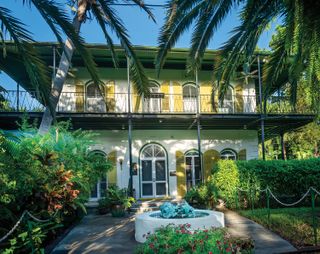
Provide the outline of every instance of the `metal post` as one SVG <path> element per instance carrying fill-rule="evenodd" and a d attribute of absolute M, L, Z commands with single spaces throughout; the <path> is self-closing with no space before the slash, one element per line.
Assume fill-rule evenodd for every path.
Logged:
<path fill-rule="evenodd" d="M 251 208 L 253 214 L 254 211 L 254 194 L 253 189 L 250 188 L 251 203 Z"/>
<path fill-rule="evenodd" d="M 130 64 L 128 56 L 127 59 L 127 72 L 128 92 L 128 142 L 129 162 L 129 173 L 130 177 L 129 178 L 129 193 L 132 197 L 133 193 L 133 183 L 132 160 L 132 125 L 131 106 L 131 91 L 130 72 Z"/>
<path fill-rule="evenodd" d="M 281 152 L 282 158 L 284 160 L 286 160 L 285 146 L 284 141 L 284 135 L 282 132 L 280 135 L 281 148 Z"/>
<path fill-rule="evenodd" d="M 20 107 L 20 87 L 18 82 L 17 85 L 17 94 L 16 109 L 18 113 L 19 111 L 19 107 L 20 109 L 19 105 Z"/>
<path fill-rule="evenodd" d="M 268 187 L 266 190 L 267 205 L 267 209 L 268 223 L 268 227 L 270 227 L 270 195 Z"/>
<path fill-rule="evenodd" d="M 56 72 L 56 47 L 57 46 L 53 45 L 53 70 L 52 81 L 52 86 L 55 78 Z"/>
<path fill-rule="evenodd" d="M 257 55 L 258 71 L 259 90 L 259 95 L 260 109 L 261 127 L 261 136 L 262 154 L 263 160 L 265 160 L 265 128 L 264 123 L 265 125 L 264 119 L 264 115 L 262 101 L 262 85 L 261 74 L 260 57 L 261 56 Z"/>
<path fill-rule="evenodd" d="M 316 220 L 315 203 L 315 193 L 313 189 L 311 188 L 312 210 L 312 223 L 314 234 L 314 241 L 316 247 L 317 245 L 317 229 Z"/>
<path fill-rule="evenodd" d="M 239 197 L 238 190 L 236 190 L 235 195 L 236 209 L 239 209 Z"/>
<path fill-rule="evenodd" d="M 200 97 L 199 99 L 200 94 L 200 90 L 198 78 L 198 71 L 196 68 L 195 74 L 195 78 L 197 90 L 197 115 L 196 113 L 197 121 L 197 134 L 198 146 L 199 160 L 199 164 L 200 170 L 202 177 L 202 182 L 204 182 L 204 173 L 202 169 L 203 168 L 202 165 L 201 147 L 201 133 L 200 116 Z"/>

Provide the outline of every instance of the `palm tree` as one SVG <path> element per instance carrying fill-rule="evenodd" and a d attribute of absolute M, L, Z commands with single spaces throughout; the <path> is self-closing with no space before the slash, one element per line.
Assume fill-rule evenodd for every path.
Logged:
<path fill-rule="evenodd" d="M 45 104 L 49 105 L 49 96 L 51 87 L 51 83 L 49 70 L 45 64 L 40 58 L 32 44 L 34 41 L 31 34 L 20 20 L 12 15 L 12 13 L 9 9 L 0 6 L 0 41 L 1 43 L 0 48 L 3 52 L 3 64 L 5 64 L 5 59 L 9 52 L 19 56 L 24 65 L 32 86 L 37 92 L 38 98 L 43 100 Z M 87 68 L 92 75 L 94 80 L 98 80 L 93 60 L 90 54 L 83 45 L 83 39 L 75 32 L 71 22 L 60 6 L 52 1 L 38 0 L 24 0 L 22 4 L 34 5 L 38 10 L 51 29 L 61 44 L 62 42 L 60 29 L 69 37 L 77 48 L 86 64 Z M 8 47 L 6 41 L 5 41 L 7 34 L 16 46 L 14 49 Z"/>
<path fill-rule="evenodd" d="M 143 67 L 132 48 L 126 28 L 125 28 L 121 19 L 111 5 L 116 3 L 118 1 L 98 0 L 70 0 L 69 3 L 75 10 L 75 15 L 73 21 L 73 25 L 76 32 L 79 33 L 81 25 L 87 19 L 88 15 L 92 15 L 96 20 L 100 26 L 110 50 L 115 66 L 117 66 L 116 55 L 114 48 L 113 42 L 109 33 L 110 30 L 116 34 L 130 62 L 130 66 L 131 78 L 139 93 L 148 92 L 148 79 L 144 72 Z M 62 55 L 57 73 L 54 79 L 50 100 L 51 106 L 55 109 L 58 103 L 63 86 L 66 79 L 69 68 L 70 68 L 71 58 L 76 47 L 72 43 L 69 37 L 65 43 L 63 55 Z M 48 106 L 43 115 L 39 131 L 39 133 L 44 133 L 48 131 L 53 121 L 53 116 Z M 148 7 L 144 4 L 143 0 L 131 0 L 131 2 L 139 6 L 155 21 L 152 13 Z M 99 82 L 95 84 L 99 86 Z"/>
<path fill-rule="evenodd" d="M 314 101 L 319 102 L 320 86 L 320 15 L 318 11 L 320 7 L 320 2 L 309 0 L 302 1 L 296 0 L 209 0 L 170 0 L 167 7 L 166 21 L 160 32 L 159 41 L 159 50 L 156 62 L 158 74 L 164 63 L 166 55 L 180 37 L 186 31 L 195 23 L 191 41 L 191 47 L 188 59 L 188 69 L 192 71 L 200 68 L 204 53 L 215 32 L 231 10 L 237 7 L 239 9 L 240 25 L 234 28 L 232 35 L 219 50 L 215 66 L 215 75 L 222 91 L 230 82 L 238 68 L 244 62 L 251 62 L 257 52 L 255 52 L 258 40 L 273 20 L 279 19 L 283 28 L 273 46 L 273 50 L 267 60 L 264 73 L 265 83 L 267 85 L 266 96 L 274 92 L 273 87 L 278 87 L 289 83 L 291 87 L 291 99 L 295 104 L 297 88 L 300 79 L 306 79 L 314 92 Z M 315 103 L 316 107 L 320 111 L 319 103 Z"/>
<path fill-rule="evenodd" d="M 89 52 L 84 45 L 84 41 L 79 34 L 81 24 L 87 19 L 88 15 L 93 16 L 100 26 L 104 35 L 114 61 L 114 65 L 117 66 L 117 58 L 112 39 L 110 35 L 110 31 L 115 32 L 130 62 L 130 66 L 131 78 L 139 94 L 148 92 L 148 79 L 144 72 L 143 67 L 132 48 L 127 31 L 122 21 L 112 6 L 121 0 L 67 0 L 73 9 L 74 13 L 73 21 L 69 20 L 68 16 L 54 0 L 22 0 L 23 4 L 32 5 L 36 8 L 47 23 L 63 47 L 63 52 L 60 61 L 58 70 L 54 79 L 52 89 L 49 75 L 49 71 L 45 65 L 40 59 L 32 44 L 33 40 L 31 35 L 20 20 L 12 16 L 11 11 L 0 6 L 0 24 L 2 29 L 0 31 L 0 39 L 2 42 L 3 53 L 5 54 L 5 34 L 8 33 L 15 43 L 20 54 L 31 82 L 34 88 L 41 93 L 47 106 L 42 118 L 39 132 L 44 133 L 48 131 L 54 118 L 54 112 L 70 67 L 72 56 L 75 50 L 79 51 L 94 82 L 98 87 L 100 82 L 93 59 Z M 140 7 L 155 21 L 154 17 L 150 9 L 144 4 L 143 0 L 129 0 L 134 4 Z M 60 29 L 67 35 L 68 39 L 63 44 Z"/>

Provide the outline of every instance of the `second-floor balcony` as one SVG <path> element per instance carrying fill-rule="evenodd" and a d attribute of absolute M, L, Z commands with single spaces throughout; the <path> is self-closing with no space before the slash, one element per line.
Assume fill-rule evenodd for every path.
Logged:
<path fill-rule="evenodd" d="M 140 96 L 136 94 L 131 94 L 129 99 L 127 93 L 90 94 L 75 92 L 62 92 L 56 111 L 62 113 L 128 113 L 130 104 L 132 113 L 159 114 L 196 114 L 199 108 L 199 113 L 204 114 L 252 114 L 259 113 L 260 108 L 257 102 L 257 96 L 253 95 L 229 95 L 222 101 L 219 100 L 217 95 L 207 94 L 201 94 L 198 99 L 197 96 L 188 96 L 181 94 L 152 93 L 148 96 Z M 37 100 L 34 92 L 18 91 L 4 91 L 0 93 L 0 111 L 5 112 L 43 112 L 44 106 Z M 313 113 L 308 109 L 296 109 L 291 106 L 287 97 L 273 96 L 267 101 L 266 113 L 275 114 L 296 113 L 306 114 Z"/>

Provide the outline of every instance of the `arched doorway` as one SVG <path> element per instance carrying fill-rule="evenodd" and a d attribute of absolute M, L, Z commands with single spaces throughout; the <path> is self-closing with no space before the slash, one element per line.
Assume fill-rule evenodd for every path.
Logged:
<path fill-rule="evenodd" d="M 231 149 L 224 149 L 222 152 L 221 150 L 220 157 L 222 160 L 237 160 L 237 156 L 236 152 Z"/>
<path fill-rule="evenodd" d="M 195 113 L 197 110 L 197 89 L 195 84 L 193 83 L 188 83 L 183 86 L 183 102 L 184 112 L 186 112 Z"/>
<path fill-rule="evenodd" d="M 90 198 L 91 201 L 96 201 L 103 197 L 107 188 L 108 188 L 107 175 L 108 174 L 104 174 L 98 181 L 91 189 Z M 103 151 L 97 150 L 90 152 L 96 156 L 100 156 L 105 159 L 107 159 L 106 155 Z"/>
<path fill-rule="evenodd" d="M 167 174 L 167 157 L 166 152 L 163 147 L 157 144 L 147 144 L 142 150 L 140 154 L 140 158 L 141 168 L 140 173 L 141 193 L 141 197 L 144 198 L 162 197 L 168 195 Z"/>
<path fill-rule="evenodd" d="M 200 159 L 199 154 L 197 150 L 189 150 L 185 155 L 185 162 L 186 168 L 185 166 L 186 174 L 186 183 L 187 191 L 194 187 L 202 182 L 202 176 L 200 164 Z"/>
<path fill-rule="evenodd" d="M 234 113 L 235 111 L 234 106 L 234 91 L 232 87 L 230 87 L 226 90 L 223 101 L 220 101 L 219 112 L 220 113 Z"/>
<path fill-rule="evenodd" d="M 86 97 L 85 104 L 87 113 L 88 112 L 102 113 L 106 112 L 106 105 L 104 97 L 104 87 L 102 84 L 99 91 L 99 88 L 94 83 L 90 82 L 90 83 L 86 85 Z"/>
<path fill-rule="evenodd" d="M 160 86 L 157 82 L 153 81 L 150 81 L 149 85 L 149 89 L 150 91 L 149 95 L 144 97 L 143 111 L 147 113 L 156 113 L 160 112 L 161 106 L 161 101 Z"/>

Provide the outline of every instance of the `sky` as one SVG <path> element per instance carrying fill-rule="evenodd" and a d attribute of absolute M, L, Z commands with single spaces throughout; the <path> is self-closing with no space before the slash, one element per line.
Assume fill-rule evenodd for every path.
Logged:
<path fill-rule="evenodd" d="M 156 23 L 153 23 L 151 19 L 137 7 L 127 6 L 117 6 L 115 8 L 122 19 L 127 29 L 131 39 L 132 44 L 136 45 L 151 46 L 156 46 L 157 42 L 158 32 L 162 26 L 165 15 L 165 10 L 162 8 L 153 8 L 153 12 L 156 18 Z M 13 15 L 20 18 L 21 21 L 26 25 L 28 30 L 32 32 L 33 38 L 37 41 L 47 42 L 56 41 L 54 36 L 38 12 L 34 9 L 22 5 L 23 0 L 2 0 L 0 4 L 1 7 L 5 7 L 11 10 Z M 233 28 L 239 24 L 237 13 L 240 9 L 234 9 L 228 16 L 219 29 L 215 32 L 214 36 L 209 45 L 208 49 L 217 49 L 223 45 L 223 43 L 227 41 Z M 81 28 L 81 34 L 87 43 L 105 43 L 104 37 L 96 22 L 88 20 Z M 258 46 L 263 49 L 268 49 L 269 42 L 275 28 L 276 24 L 272 24 L 271 28 L 262 35 L 259 41 Z M 9 78 L 6 74 L 2 73 L 0 75 L 0 85 L 7 89 L 16 89 L 16 85 L 14 81 Z M 190 38 L 193 30 L 191 29 L 185 33 L 177 43 L 175 47 L 181 47 L 186 48 L 190 46 Z M 144 2 L 151 4 L 164 4 L 167 0 L 147 0 Z M 67 0 L 56 0 L 65 6 L 66 11 L 70 13 L 70 8 L 65 4 Z M 114 37 L 114 42 L 117 42 L 115 35 Z"/>

